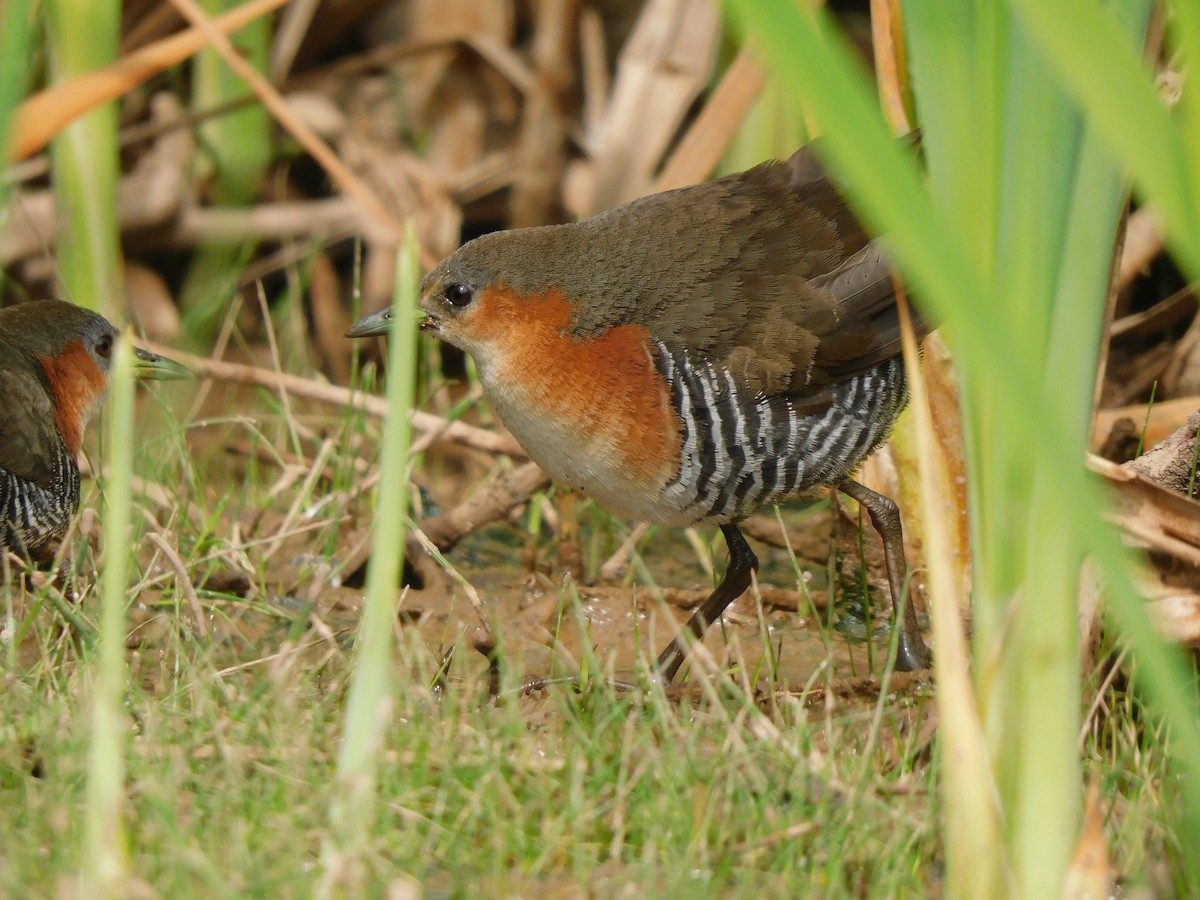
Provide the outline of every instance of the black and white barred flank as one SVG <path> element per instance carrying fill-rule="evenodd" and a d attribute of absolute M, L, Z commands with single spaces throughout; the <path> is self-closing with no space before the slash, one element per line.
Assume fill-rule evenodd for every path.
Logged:
<path fill-rule="evenodd" d="M 662 495 L 662 503 L 678 512 L 677 521 L 735 521 L 777 498 L 843 482 L 871 452 L 883 442 L 908 399 L 903 359 L 897 357 L 831 387 L 832 404 L 817 415 L 798 412 L 787 396 L 752 396 L 738 387 L 729 371 L 706 362 L 694 362 L 683 352 L 671 352 L 659 342 L 659 368 L 671 387 L 672 403 L 684 426 L 681 467 Z"/>
<path fill-rule="evenodd" d="M 0 466 L 0 551 L 8 550 L 36 561 L 44 561 L 52 557 L 65 534 L 80 502 L 80 474 L 75 461 L 64 447 L 55 456 L 51 486 L 46 487 L 18 476 Z"/>

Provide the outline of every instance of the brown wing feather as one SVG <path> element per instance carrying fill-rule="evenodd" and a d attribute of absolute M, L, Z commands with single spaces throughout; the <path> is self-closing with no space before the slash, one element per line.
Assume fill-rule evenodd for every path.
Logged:
<path fill-rule="evenodd" d="M 896 288 L 896 274 L 879 241 L 873 241 L 848 260 L 840 269 L 815 281 L 817 285 L 833 293 L 845 310 L 845 317 L 839 330 L 825 339 L 818 350 L 817 366 L 835 380 L 863 372 L 902 353 L 900 321 Z M 915 332 L 918 340 L 930 331 L 929 325 L 917 309 L 910 307 Z"/>
<path fill-rule="evenodd" d="M 710 192 L 709 203 L 717 203 L 727 214 L 721 217 L 697 216 L 684 228 L 699 247 L 713 242 L 702 234 L 721 222 L 723 243 L 731 252 L 712 254 L 705 281 L 685 303 L 642 306 L 649 328 L 672 346 L 725 363 L 746 389 L 766 395 L 786 394 L 815 409 L 827 402 L 827 387 L 901 353 L 893 269 L 880 242 L 871 240 L 808 146 L 785 163 L 767 164 L 694 190 Z M 710 302 L 723 312 L 707 320 L 702 312 Z M 693 214 L 707 205 L 702 199 L 681 208 Z"/>

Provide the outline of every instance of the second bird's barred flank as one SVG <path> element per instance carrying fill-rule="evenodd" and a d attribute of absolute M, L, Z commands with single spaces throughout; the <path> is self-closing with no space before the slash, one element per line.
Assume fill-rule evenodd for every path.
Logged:
<path fill-rule="evenodd" d="M 74 461 L 64 449 L 53 461 L 52 483 L 44 486 L 16 475 L 0 466 L 0 549 L 7 547 L 19 554 L 28 556 L 36 561 L 47 559 L 57 551 L 58 544 L 66 533 L 71 519 L 79 505 L 81 484 L 80 474 Z"/>
<path fill-rule="evenodd" d="M 659 369 L 670 386 L 672 404 L 681 421 L 682 448 L 679 469 L 665 489 L 661 500 L 692 520 L 736 521 L 771 500 L 843 480 L 885 439 L 908 397 L 903 361 L 895 358 L 830 387 L 831 405 L 817 414 L 802 413 L 787 396 L 754 396 L 739 387 L 730 371 L 656 343 Z"/>

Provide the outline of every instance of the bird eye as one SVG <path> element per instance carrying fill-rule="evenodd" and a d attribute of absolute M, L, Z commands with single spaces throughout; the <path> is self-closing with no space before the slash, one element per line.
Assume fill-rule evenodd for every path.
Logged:
<path fill-rule="evenodd" d="M 451 284 L 446 287 L 444 294 L 445 300 L 452 306 L 458 308 L 462 308 L 470 304 L 473 298 L 473 292 L 468 286 L 460 284 Z"/>
<path fill-rule="evenodd" d="M 107 334 L 101 336 L 97 341 L 95 347 L 96 352 L 101 358 L 110 358 L 113 347 L 113 340 L 112 336 Z"/>

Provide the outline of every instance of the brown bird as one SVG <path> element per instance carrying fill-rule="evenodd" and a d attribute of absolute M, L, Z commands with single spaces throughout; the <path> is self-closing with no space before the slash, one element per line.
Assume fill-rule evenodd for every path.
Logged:
<path fill-rule="evenodd" d="M 0 552 L 11 551 L 39 564 L 53 558 L 80 503 L 80 474 L 77 462 L 86 423 L 107 395 L 114 350 L 120 333 L 101 315 L 62 301 L 38 301 L 0 309 Z M 188 370 L 169 359 L 135 347 L 135 376 L 144 379 L 173 379 L 190 376 Z"/>
<path fill-rule="evenodd" d="M 718 524 L 730 550 L 730 564 L 719 586 L 690 619 L 688 629 L 698 638 L 749 585 L 757 559 L 738 528 L 738 520 L 775 499 L 833 486 L 860 502 L 883 538 L 890 592 L 901 626 L 897 667 L 912 671 L 931 663 L 912 604 L 903 602 L 905 569 L 900 517 L 895 503 L 849 478 L 862 461 L 884 441 L 907 399 L 893 270 L 883 250 L 866 233 L 807 146 L 786 162 L 771 162 L 706 184 L 645 197 L 578 223 L 492 233 L 467 243 L 425 276 L 419 297 L 426 328 L 473 356 L 482 386 L 501 418 L 529 455 L 557 480 L 592 496 L 617 516 L 672 525 Z M 681 633 L 656 662 L 669 680 L 686 655 L 687 639 Z M 348 333 L 352 338 L 383 334 L 391 326 L 389 310 L 361 320 Z"/>

